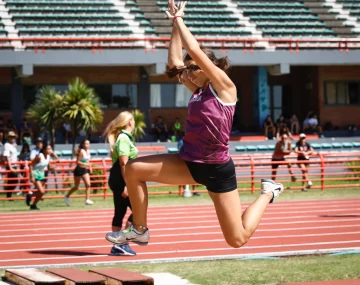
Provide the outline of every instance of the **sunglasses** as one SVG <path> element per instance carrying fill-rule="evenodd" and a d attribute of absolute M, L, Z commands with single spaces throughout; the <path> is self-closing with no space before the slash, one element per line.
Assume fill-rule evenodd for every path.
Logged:
<path fill-rule="evenodd" d="M 187 66 L 186 69 L 187 70 L 193 71 L 197 71 L 201 69 L 198 65 L 189 65 L 191 66 Z"/>

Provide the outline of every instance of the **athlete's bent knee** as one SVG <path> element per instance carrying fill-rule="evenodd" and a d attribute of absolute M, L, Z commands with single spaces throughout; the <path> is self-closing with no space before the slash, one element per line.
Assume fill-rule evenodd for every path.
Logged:
<path fill-rule="evenodd" d="M 235 237 L 235 236 L 230 238 L 226 238 L 226 241 L 228 245 L 234 248 L 239 248 L 243 246 L 248 242 L 249 239 L 250 238 L 245 236 Z"/>

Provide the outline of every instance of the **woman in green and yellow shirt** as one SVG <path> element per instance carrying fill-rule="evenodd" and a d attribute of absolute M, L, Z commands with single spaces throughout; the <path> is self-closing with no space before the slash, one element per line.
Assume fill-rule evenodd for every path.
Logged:
<path fill-rule="evenodd" d="M 134 118 L 130 112 L 124 111 L 119 114 L 107 127 L 104 133 L 110 145 L 110 149 L 113 165 L 110 171 L 110 174 L 108 182 L 110 188 L 113 192 L 114 206 L 115 206 L 114 215 L 112 222 L 112 231 L 119 231 L 122 229 L 123 219 L 128 208 L 132 209 L 131 206 L 126 187 L 125 174 L 125 167 L 128 161 L 137 157 L 138 151 L 134 144 L 134 140 L 132 135 L 135 125 Z M 114 245 L 111 251 L 111 255 L 136 255 L 136 254 L 127 243 L 122 245 Z M 129 216 L 126 227 L 132 222 L 132 215 Z"/>

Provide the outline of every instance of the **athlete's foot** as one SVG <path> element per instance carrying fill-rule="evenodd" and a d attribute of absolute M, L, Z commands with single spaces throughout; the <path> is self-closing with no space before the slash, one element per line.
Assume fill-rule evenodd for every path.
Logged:
<path fill-rule="evenodd" d="M 273 195 L 272 200 L 271 198 L 270 203 L 273 203 L 276 196 L 277 198 L 284 190 L 284 188 L 282 184 L 281 183 L 277 183 L 274 181 L 270 179 L 262 179 L 261 182 L 261 194 L 268 194 L 272 193 Z"/>
<path fill-rule="evenodd" d="M 67 206 L 71 206 L 71 205 L 69 197 L 65 196 L 64 197 L 64 201 Z"/>
<path fill-rule="evenodd" d="M 300 191 L 305 192 L 309 191 L 305 188 L 304 188 Z"/>
<path fill-rule="evenodd" d="M 294 176 L 292 176 L 291 179 L 292 182 L 296 182 L 297 178 Z"/>
<path fill-rule="evenodd" d="M 307 184 L 309 189 L 310 187 L 311 189 L 312 184 L 313 185 L 312 181 L 309 180 Z"/>
<path fill-rule="evenodd" d="M 85 205 L 92 205 L 95 203 L 89 199 L 88 198 L 85 202 Z"/>
<path fill-rule="evenodd" d="M 120 245 L 114 244 L 112 248 L 110 254 L 112 256 L 135 256 L 136 254 L 136 252 L 130 248 L 129 244 L 125 243 L 127 244 Z"/>
<path fill-rule="evenodd" d="M 30 210 L 41 210 L 36 206 L 38 205 L 34 205 L 34 204 L 30 206 Z"/>
<path fill-rule="evenodd" d="M 132 242 L 143 246 L 147 245 L 150 237 L 149 230 L 147 229 L 143 232 L 139 232 L 135 229 L 134 229 L 133 225 L 130 225 L 130 227 L 124 230 L 116 232 L 111 232 L 106 234 L 106 239 L 110 242 L 114 244 L 125 244 L 129 242 Z"/>

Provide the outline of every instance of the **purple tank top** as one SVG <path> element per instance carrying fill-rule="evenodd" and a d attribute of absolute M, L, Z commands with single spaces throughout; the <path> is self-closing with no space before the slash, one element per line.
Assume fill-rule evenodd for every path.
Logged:
<path fill-rule="evenodd" d="M 183 139 L 183 146 L 180 150 L 180 156 L 183 160 L 200 163 L 215 164 L 221 164 L 226 162 L 230 159 L 228 142 L 233 122 L 233 119 L 236 103 L 223 103 L 210 84 L 205 90 L 199 89 L 193 94 L 189 101 L 188 108 L 188 114 L 185 127 L 186 133 Z"/>

